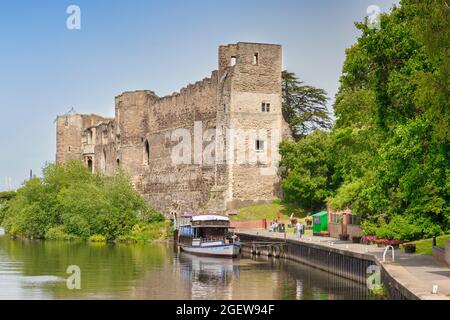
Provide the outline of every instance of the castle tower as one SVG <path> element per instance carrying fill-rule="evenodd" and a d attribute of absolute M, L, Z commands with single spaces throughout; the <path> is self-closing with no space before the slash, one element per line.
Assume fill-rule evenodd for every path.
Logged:
<path fill-rule="evenodd" d="M 218 127 L 225 127 L 228 131 L 227 148 L 227 165 L 226 206 L 228 210 L 252 204 L 263 203 L 268 203 L 278 196 L 279 180 L 277 173 L 277 164 L 279 160 L 278 145 L 281 141 L 283 124 L 282 109 L 281 75 L 282 71 L 282 48 L 278 44 L 240 43 L 219 47 L 219 96 Z"/>
<path fill-rule="evenodd" d="M 82 115 L 76 114 L 66 114 L 68 115 L 58 116 L 56 120 L 56 163 L 62 163 L 71 160 L 82 160 L 82 142 L 83 122 Z"/>
<path fill-rule="evenodd" d="M 115 98 L 116 139 L 117 162 L 130 174 L 137 188 L 139 189 L 139 178 L 148 162 L 150 147 L 147 137 L 148 131 L 148 108 L 158 97 L 152 91 L 142 90 L 143 91 L 125 92 Z"/>

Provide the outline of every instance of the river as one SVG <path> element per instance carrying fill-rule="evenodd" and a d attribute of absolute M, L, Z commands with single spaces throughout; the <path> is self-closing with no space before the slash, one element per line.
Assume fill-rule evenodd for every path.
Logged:
<path fill-rule="evenodd" d="M 302 300 L 355 299 L 370 299 L 369 293 L 365 286 L 353 282 L 298 263 L 270 258 L 261 258 L 255 259 L 243 256 L 236 259 L 229 259 L 198 257 L 175 251 L 172 243 L 138 244 L 103 244 L 39 241 L 10 240 L 7 235 L 0 235 L 0 299 L 240 299 L 298 299 Z M 65 272 L 70 265 L 79 266 L 81 289 L 68 289 L 67 280 L 71 275 Z"/>

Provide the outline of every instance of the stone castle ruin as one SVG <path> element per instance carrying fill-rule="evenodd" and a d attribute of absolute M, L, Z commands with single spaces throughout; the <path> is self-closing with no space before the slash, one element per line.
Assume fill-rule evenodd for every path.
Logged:
<path fill-rule="evenodd" d="M 254 204 L 271 202 L 279 193 L 279 177 L 276 170 L 279 158 L 278 145 L 282 138 L 288 135 L 288 130 L 282 116 L 281 76 L 282 70 L 282 47 L 276 44 L 241 43 L 219 46 L 219 69 L 212 72 L 211 76 L 184 88 L 178 93 L 162 97 L 149 90 L 125 92 L 115 98 L 115 118 L 107 118 L 95 115 L 69 114 L 58 116 L 56 121 L 57 137 L 56 161 L 60 163 L 73 159 L 83 161 L 91 172 L 111 174 L 120 166 L 131 176 L 134 186 L 156 208 L 165 213 L 193 211 L 198 212 L 223 212 Z"/>

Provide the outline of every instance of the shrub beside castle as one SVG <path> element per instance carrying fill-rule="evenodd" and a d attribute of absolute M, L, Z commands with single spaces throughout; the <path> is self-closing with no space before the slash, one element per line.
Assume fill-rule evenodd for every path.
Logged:
<path fill-rule="evenodd" d="M 43 170 L 43 177 L 31 179 L 20 188 L 15 195 L 2 203 L 0 207 L 0 224 L 10 236 L 34 239 L 69 240 L 114 241 L 136 241 L 143 240 L 164 239 L 168 237 L 171 229 L 169 223 L 165 221 L 164 216 L 153 209 L 134 189 L 127 174 L 120 170 L 109 176 L 90 173 L 82 162 L 76 161 L 70 161 L 64 164 L 49 164 Z"/>

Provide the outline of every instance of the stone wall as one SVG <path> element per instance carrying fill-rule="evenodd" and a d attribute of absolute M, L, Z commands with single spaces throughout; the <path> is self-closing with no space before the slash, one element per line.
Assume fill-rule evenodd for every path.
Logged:
<path fill-rule="evenodd" d="M 218 81 L 217 72 L 212 72 L 211 77 L 184 88 L 178 93 L 155 100 L 149 106 L 147 110 L 148 125 L 145 136 L 144 143 L 148 143 L 149 149 L 148 163 L 144 163 L 137 181 L 137 186 L 153 205 L 168 212 L 198 211 L 204 210 L 211 196 L 211 191 L 216 183 L 221 183 L 220 172 L 214 164 L 208 165 L 203 163 L 202 151 L 207 144 L 201 139 L 207 130 L 216 128 L 217 102 L 217 87 Z M 180 130 L 188 134 L 186 142 L 190 149 L 183 149 L 187 154 L 187 163 L 179 163 L 173 159 L 173 150 L 179 143 L 178 139 L 173 139 Z M 197 150 L 194 145 L 195 133 L 200 137 Z M 143 145 L 139 150 L 145 150 Z"/>
<path fill-rule="evenodd" d="M 444 246 L 445 253 L 444 258 L 445 262 L 449 268 L 450 266 L 450 241 L 449 241 L 445 243 L 445 248 Z"/>
<path fill-rule="evenodd" d="M 450 267 L 450 241 L 445 243 L 444 248 L 442 248 L 435 246 L 432 247 L 432 255 L 435 261 L 436 261 L 440 264 Z"/>
<path fill-rule="evenodd" d="M 157 208 L 167 213 L 174 212 L 196 211 L 221 212 L 251 204 L 268 203 L 279 194 L 279 178 L 276 165 L 279 159 L 278 146 L 282 136 L 289 137 L 281 112 L 281 88 L 282 54 L 280 45 L 249 43 L 240 43 L 219 47 L 218 58 L 218 70 L 211 73 L 210 77 L 192 84 L 169 96 L 159 97 L 153 92 L 148 90 L 125 92 L 115 98 L 115 119 L 109 119 L 96 116 L 76 115 L 57 117 L 57 163 L 73 159 L 83 160 L 92 171 L 111 174 L 120 166 L 131 175 L 135 187 Z M 240 142 L 233 143 L 235 137 L 246 137 Z M 234 161 L 239 157 L 245 157 L 245 162 Z M 262 110 L 263 105 L 270 105 L 270 110 Z M 216 159 L 207 163 L 208 156 Z M 185 142 L 181 148 L 181 141 Z M 217 156 L 223 154 L 223 158 Z"/>
<path fill-rule="evenodd" d="M 56 120 L 56 162 L 61 163 L 70 160 L 83 160 L 83 151 L 84 145 L 83 140 L 85 133 L 84 134 L 85 129 L 94 126 L 100 122 L 108 119 L 97 115 L 65 114 L 67 115 L 58 116 Z"/>
<path fill-rule="evenodd" d="M 230 221 L 230 225 L 231 227 L 237 229 L 235 230 L 242 229 L 270 229 L 272 220 L 265 219 L 267 220 L 262 219 L 264 220 L 259 220 L 239 221 Z M 281 220 L 280 222 L 285 224 L 286 226 L 290 224 L 290 220 Z"/>
<path fill-rule="evenodd" d="M 449 241 L 445 243 L 445 260 L 448 266 L 450 267 L 450 241 Z"/>

